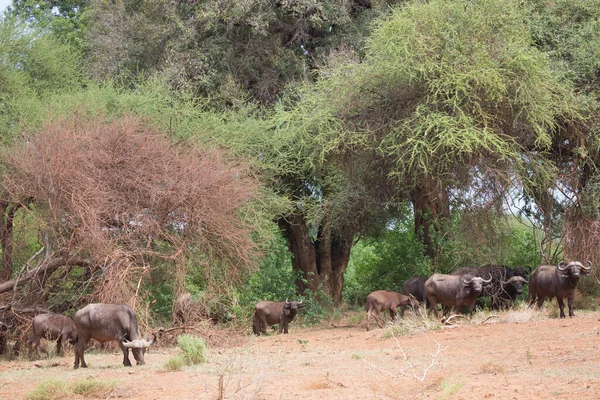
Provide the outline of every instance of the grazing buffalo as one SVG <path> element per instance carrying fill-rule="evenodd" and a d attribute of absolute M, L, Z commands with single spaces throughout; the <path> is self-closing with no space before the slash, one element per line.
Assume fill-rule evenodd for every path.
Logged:
<path fill-rule="evenodd" d="M 99 342 L 117 341 L 124 355 L 123 366 L 132 366 L 129 357 L 129 348 L 131 348 L 134 357 L 138 365 L 145 364 L 144 357 L 145 349 L 154 343 L 156 335 L 150 340 L 143 340 L 140 334 L 136 317 L 133 311 L 129 306 L 121 304 L 90 304 L 76 312 L 74 319 L 78 334 L 78 341 L 75 347 L 75 358 L 74 369 L 78 368 L 81 360 L 81 368 L 87 368 L 84 358 L 84 352 L 89 339 L 92 338 Z"/>
<path fill-rule="evenodd" d="M 67 341 L 72 344 L 76 343 L 78 339 L 77 330 L 74 321 L 67 316 L 50 313 L 38 314 L 33 320 L 32 325 L 32 333 L 29 342 L 33 349 L 37 354 L 39 358 L 43 358 L 40 349 L 40 342 L 42 338 L 57 342 L 57 353 L 62 355 L 62 352 Z"/>
<path fill-rule="evenodd" d="M 397 317 L 397 308 L 401 307 L 401 317 L 403 317 L 405 308 L 410 305 L 413 309 L 419 305 L 419 301 L 411 295 L 404 295 L 391 290 L 379 290 L 373 292 L 368 295 L 366 303 L 367 317 L 367 330 L 370 330 L 370 326 L 371 314 L 374 313 L 375 320 L 380 328 L 384 328 L 381 319 L 381 312 L 388 310 L 392 321 Z"/>
<path fill-rule="evenodd" d="M 516 267 L 514 270 L 506 266 L 502 265 L 489 264 L 482 267 L 475 267 L 461 268 L 453 272 L 452 275 L 462 275 L 466 274 L 477 277 L 490 277 L 491 275 L 492 280 L 489 284 L 485 286 L 481 296 L 490 298 L 492 309 L 500 309 L 512 307 L 518 295 L 523 293 L 523 284 L 527 284 L 528 271 L 523 267 Z"/>
<path fill-rule="evenodd" d="M 470 316 L 472 316 L 474 304 L 478 296 L 482 294 L 484 287 L 491 283 L 492 278 L 485 279 L 481 277 L 476 277 L 469 275 L 456 275 L 434 274 L 425 282 L 425 293 L 428 299 L 430 309 L 433 309 L 437 319 L 438 315 L 437 304 L 440 303 L 445 307 L 455 306 L 458 313 L 463 305 L 468 307 Z"/>
<path fill-rule="evenodd" d="M 6 335 L 8 330 L 8 326 L 0 320 L 0 355 L 3 354 L 6 348 L 7 342 Z"/>
<path fill-rule="evenodd" d="M 208 307 L 200 302 L 192 299 L 191 293 L 184 293 L 176 298 L 175 302 L 173 304 L 172 315 L 174 324 L 182 324 L 200 320 L 209 320 L 214 324 L 224 321 L 229 321 L 235 318 L 227 308 L 210 307 L 210 312 Z"/>
<path fill-rule="evenodd" d="M 289 324 L 297 314 L 298 310 L 303 307 L 302 302 L 298 302 L 294 301 L 290 302 L 286 300 L 285 302 L 265 301 L 261 301 L 257 303 L 254 310 L 253 325 L 253 333 L 257 335 L 266 334 L 267 325 L 271 326 L 279 323 L 279 333 L 288 333 L 288 328 Z"/>
<path fill-rule="evenodd" d="M 579 261 L 574 261 L 567 264 L 562 260 L 558 265 L 542 265 L 532 272 L 529 287 L 529 297 L 530 307 L 537 300 L 538 309 L 541 307 L 546 298 L 551 298 L 556 297 L 560 310 L 560 318 L 565 318 L 563 297 L 566 297 L 568 301 L 569 313 L 570 318 L 574 316 L 573 309 L 573 302 L 576 286 L 581 274 L 588 274 L 592 267 L 592 263 L 587 261 L 588 266 L 584 266 Z"/>
<path fill-rule="evenodd" d="M 425 295 L 424 285 L 428 278 L 429 277 L 419 276 L 417 277 L 411 277 L 404 283 L 403 288 L 403 294 L 409 296 L 407 295 L 411 295 L 419 301 L 427 305 L 427 298 Z"/>

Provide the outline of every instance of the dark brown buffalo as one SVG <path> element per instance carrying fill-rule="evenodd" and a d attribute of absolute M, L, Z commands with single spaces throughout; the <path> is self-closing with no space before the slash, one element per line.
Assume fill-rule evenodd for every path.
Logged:
<path fill-rule="evenodd" d="M 380 290 L 370 293 L 367 297 L 366 305 L 367 315 L 367 330 L 370 330 L 371 315 L 374 313 L 375 320 L 380 328 L 384 328 L 381 319 L 381 312 L 389 311 L 392 322 L 397 317 L 397 308 L 401 307 L 401 317 L 404 317 L 404 311 L 407 306 L 411 306 L 413 309 L 419 305 L 419 301 L 410 295 L 406 295 L 390 290 Z"/>
<path fill-rule="evenodd" d="M 489 284 L 484 287 L 481 297 L 489 297 L 492 309 L 502 309 L 512 307 L 518 295 L 523 293 L 523 285 L 528 283 L 528 272 L 526 267 L 516 267 L 513 269 L 503 265 L 489 264 L 481 267 L 470 267 L 457 269 L 450 274 L 453 275 L 469 275 L 482 278 L 491 276 L 492 280 Z"/>
<path fill-rule="evenodd" d="M 145 349 L 154 343 L 156 336 L 151 340 L 144 340 L 140 334 L 136 317 L 133 311 L 129 306 L 121 304 L 90 304 L 76 312 L 74 319 L 78 334 L 78 341 L 75 347 L 75 356 L 74 369 L 78 368 L 81 361 L 81 368 L 87 368 L 84 358 L 84 354 L 88 341 L 92 338 L 99 342 L 117 341 L 123 353 L 123 366 L 132 366 L 129 357 L 129 348 L 131 348 L 134 357 L 138 365 L 145 364 L 144 357 Z"/>
<path fill-rule="evenodd" d="M 470 316 L 472 316 L 474 304 L 477 298 L 482 294 L 484 287 L 492 281 L 492 278 L 485 279 L 480 277 L 475 277 L 468 275 L 456 275 L 434 274 L 425 282 L 425 293 L 428 299 L 430 310 L 433 309 L 437 319 L 438 315 L 437 304 L 440 303 L 444 308 L 448 309 L 452 306 L 456 307 L 457 313 L 461 310 L 463 305 L 468 307 Z"/>
<path fill-rule="evenodd" d="M 587 267 L 576 261 L 571 262 L 567 264 L 562 260 L 558 265 L 542 265 L 532 272 L 529 287 L 529 299 L 530 305 L 534 304 L 537 297 L 537 304 L 540 309 L 546 298 L 551 298 L 556 297 L 560 310 L 560 318 L 565 318 L 563 297 L 568 299 L 569 317 L 574 317 L 573 306 L 573 302 L 576 286 L 581 275 L 589 274 L 593 264 L 587 260 Z"/>
<path fill-rule="evenodd" d="M 403 286 L 403 294 L 408 296 L 411 295 L 419 301 L 427 305 L 427 299 L 425 295 L 424 285 L 428 278 L 424 276 L 418 276 L 416 277 L 412 277 L 407 280 L 406 281 Z"/>
<path fill-rule="evenodd" d="M 73 320 L 67 316 L 50 313 L 38 314 L 33 320 L 32 325 L 32 333 L 29 342 L 33 349 L 37 354 L 39 358 L 43 358 L 40 349 L 40 342 L 42 338 L 57 342 L 57 353 L 62 355 L 65 344 L 69 342 L 74 345 L 78 339 L 77 330 Z"/>
<path fill-rule="evenodd" d="M 279 333 L 288 333 L 289 324 L 297 314 L 298 310 L 303 307 L 302 302 L 298 302 L 294 301 L 290 302 L 286 300 L 285 302 L 267 301 L 261 301 L 257 303 L 254 310 L 253 325 L 253 333 L 257 335 L 267 334 L 267 326 L 272 326 L 279 323 Z"/>

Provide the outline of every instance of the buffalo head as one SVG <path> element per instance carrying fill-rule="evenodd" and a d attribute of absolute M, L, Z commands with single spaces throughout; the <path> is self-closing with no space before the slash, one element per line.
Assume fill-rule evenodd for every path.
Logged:
<path fill-rule="evenodd" d="M 592 264 L 589 260 L 585 263 L 589 264 L 586 266 L 577 261 L 573 261 L 567 264 L 563 261 L 559 262 L 557 266 L 558 271 L 562 272 L 562 276 L 566 277 L 572 285 L 576 285 L 581 275 L 587 275 L 592 268 Z"/>
<path fill-rule="evenodd" d="M 463 276 L 462 279 L 463 287 L 469 292 L 475 294 L 482 293 L 484 286 L 489 285 L 492 281 L 492 277 L 490 273 L 489 279 L 485 279 L 481 277 L 477 277 Z"/>
<path fill-rule="evenodd" d="M 523 292 L 523 284 L 528 284 L 528 280 L 527 280 L 521 276 L 514 276 L 507 280 L 502 282 L 503 287 L 510 285 L 514 287 L 517 294 L 522 294 Z"/>
<path fill-rule="evenodd" d="M 125 348 L 139 349 L 140 348 L 144 349 L 151 346 L 155 341 L 156 339 L 156 334 L 154 334 L 152 340 L 139 339 L 135 340 L 129 341 L 125 339 L 122 340 L 122 343 Z"/>
<path fill-rule="evenodd" d="M 303 302 L 303 301 L 298 302 L 296 301 L 291 301 L 291 302 L 286 299 L 284 308 L 283 309 L 283 313 L 287 315 L 294 316 L 296 315 L 299 309 L 304 307 Z"/>

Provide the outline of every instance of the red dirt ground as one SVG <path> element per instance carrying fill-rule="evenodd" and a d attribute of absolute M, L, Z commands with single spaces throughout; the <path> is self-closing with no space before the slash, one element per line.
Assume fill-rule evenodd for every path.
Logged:
<path fill-rule="evenodd" d="M 290 334 L 264 337 L 242 336 L 235 338 L 235 346 L 222 347 L 214 346 L 209 349 L 209 362 L 168 373 L 163 364 L 179 350 L 171 347 L 158 347 L 146 354 L 146 366 L 121 367 L 122 356 L 116 352 L 86 353 L 87 369 L 72 370 L 73 356 L 56 357 L 41 361 L 0 361 L 0 399 L 22 399 L 47 378 L 71 383 L 90 378 L 102 382 L 112 382 L 115 387 L 91 398 L 164 399 L 475 399 L 600 399 L 600 312 L 579 312 L 575 318 L 562 320 L 534 311 L 516 311 L 488 319 L 476 316 L 471 321 L 459 320 L 455 326 L 441 327 L 431 319 L 425 322 L 441 329 L 432 330 L 418 329 L 419 319 L 412 317 L 391 327 L 366 331 L 364 322 L 353 324 L 336 323 L 327 327 L 301 328 L 291 323 Z M 85 398 L 80 395 L 71 394 L 68 398 Z M 222 377 L 222 391 L 219 383 Z"/>

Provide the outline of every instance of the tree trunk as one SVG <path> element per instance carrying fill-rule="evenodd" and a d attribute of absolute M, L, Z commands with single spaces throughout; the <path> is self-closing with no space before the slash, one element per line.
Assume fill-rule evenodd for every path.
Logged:
<path fill-rule="evenodd" d="M 91 263 L 87 259 L 83 259 L 74 257 L 56 256 L 44 260 L 32 270 L 28 272 L 24 275 L 0 284 L 0 294 L 13 290 L 15 290 L 15 286 L 26 282 L 41 275 L 50 275 L 60 267 L 63 266 L 81 266 L 90 267 Z"/>
<path fill-rule="evenodd" d="M 442 186 L 440 182 L 425 178 L 421 180 L 418 186 L 411 191 L 411 201 L 413 205 L 415 230 L 416 237 L 420 239 L 424 245 L 425 249 L 425 255 L 429 257 L 432 261 L 433 265 L 436 265 L 439 252 L 439 246 L 435 241 L 434 234 L 443 233 L 444 220 L 448 220 L 450 215 L 448 193 L 446 188 Z"/>
<path fill-rule="evenodd" d="M 300 271 L 301 275 L 301 279 L 296 279 L 295 283 L 296 285 L 298 294 L 303 294 L 308 289 L 312 291 L 316 290 L 320 282 L 317 266 L 316 250 L 313 242 L 310 237 L 308 228 L 304 222 L 304 218 L 300 215 L 290 215 L 287 220 L 279 219 L 279 225 L 288 242 L 288 246 L 292 256 L 292 267 L 294 271 Z"/>
<path fill-rule="evenodd" d="M 0 204 L 0 213 L 2 213 L 2 223 L 0 226 L 0 244 L 2 248 L 2 265 L 0 269 L 0 282 L 8 281 L 11 278 L 13 270 L 13 239 L 14 217 L 17 211 L 21 206 L 21 204 L 2 201 Z"/>
<path fill-rule="evenodd" d="M 332 238 L 332 234 L 325 230 L 319 230 L 316 239 L 312 239 L 307 225 L 302 215 L 295 215 L 279 221 L 279 225 L 288 242 L 288 246 L 292 256 L 292 267 L 294 271 L 300 271 L 303 280 L 296 280 L 297 294 L 304 294 L 306 290 L 316 291 L 321 283 L 323 292 L 329 296 L 335 305 L 341 304 L 344 279 L 344 273 L 349 261 L 353 235 L 348 233 L 346 238 Z"/>

